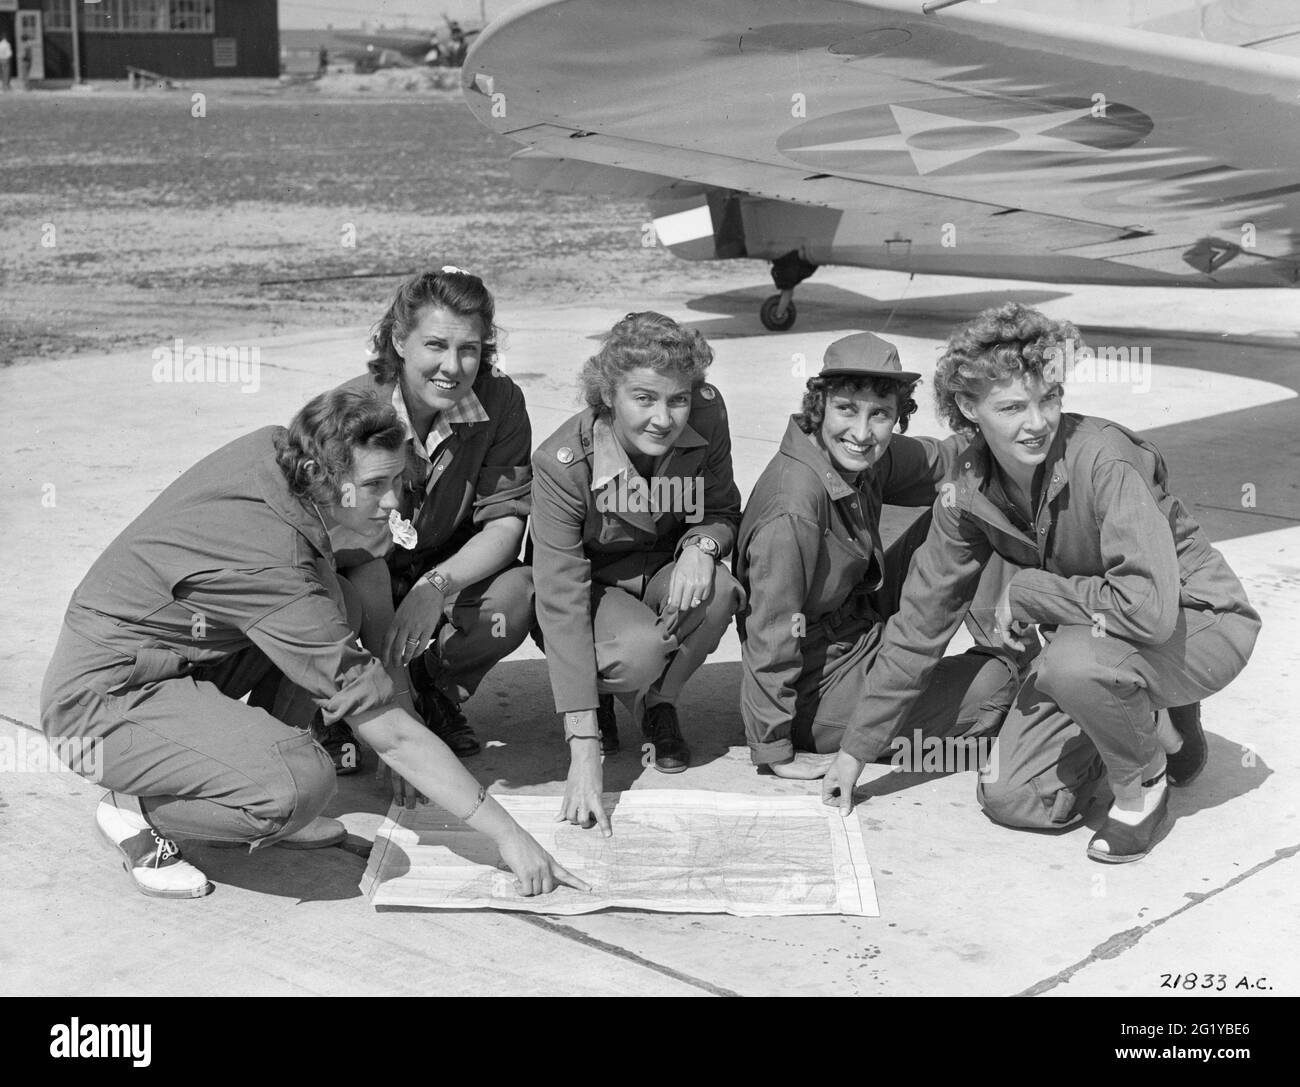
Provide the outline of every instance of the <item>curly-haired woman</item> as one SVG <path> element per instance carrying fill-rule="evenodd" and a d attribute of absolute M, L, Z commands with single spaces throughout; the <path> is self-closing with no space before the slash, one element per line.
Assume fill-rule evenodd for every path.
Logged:
<path fill-rule="evenodd" d="M 1088 857 L 1111 864 L 1145 857 L 1167 823 L 1168 785 L 1186 786 L 1207 761 L 1199 701 L 1225 687 L 1245 667 L 1261 624 L 1236 576 L 1179 499 L 1168 491 L 1166 463 L 1154 445 L 1116 423 L 1061 411 L 1063 362 L 1079 333 L 1073 326 L 1014 303 L 986 311 L 951 337 L 935 378 L 939 412 L 953 429 L 974 436 L 956 471 L 955 502 L 935 504 L 932 527 L 904 587 L 902 604 L 869 677 L 864 705 L 823 784 L 823 798 L 848 812 L 854 784 L 874 740 L 903 718 L 941 655 L 988 560 L 996 553 L 1020 569 L 1008 580 L 996 607 L 998 629 L 1007 644 L 1017 644 L 1029 625 L 1037 625 L 1047 643 L 1017 695 L 997 742 L 996 772 L 982 771 L 977 798 L 991 818 L 1014 827 L 1059 828 L 1074 824 L 1105 785 L 1114 796 L 1108 814 L 1087 848 Z"/>
<path fill-rule="evenodd" d="M 387 554 L 396 611 L 383 651 L 386 664 L 409 667 L 414 695 L 426 725 L 460 757 L 476 754 L 481 746 L 460 707 L 494 666 L 521 644 L 534 624 L 532 571 L 518 560 L 530 508 L 532 435 L 523 392 L 498 366 L 494 299 L 478 276 L 451 266 L 412 277 L 401 285 L 375 330 L 368 372 L 342 387 L 366 392 L 396 411 L 405 431 L 406 465 L 400 512 L 412 521 L 417 537 L 413 548 L 394 548 Z M 352 738 L 342 722 L 321 736 L 341 772 L 354 763 L 339 756 Z"/>
<path fill-rule="evenodd" d="M 337 389 L 308 401 L 287 428 L 268 427 L 239 438 L 182 473 L 112 542 L 75 591 L 41 693 L 41 720 L 45 734 L 83 756 L 72 768 L 110 789 L 97 806 L 96 823 L 143 894 L 172 898 L 200 897 L 213 889 L 201 871 L 181 857 L 175 838 L 309 848 L 334 845 L 346 835 L 341 822 L 319 816 L 336 789 L 331 761 L 308 732 L 294 729 L 256 705 L 281 672 L 316 699 L 327 723 L 347 719 L 400 778 L 495 840 L 523 895 L 548 892 L 560 881 L 581 887 L 489 795 L 415 716 L 401 668 L 387 672 L 373 652 L 384 631 L 366 605 L 389 591 L 382 560 L 361 566 L 350 584 L 335 573 L 335 537 L 377 548 L 388 535 L 403 469 L 405 432 L 394 410 L 363 394 Z"/>
<path fill-rule="evenodd" d="M 752 759 L 782 777 L 812 779 L 824 774 L 850 722 L 856 718 L 886 620 L 898 610 L 898 598 L 911 556 L 925 536 L 931 515 L 922 515 L 886 552 L 880 542 L 881 505 L 930 506 L 967 442 L 963 436 L 939 440 L 905 436 L 919 374 L 902 370 L 895 346 L 865 331 L 837 340 L 827 348 L 821 373 L 808 380 L 800 413 L 791 416 L 779 450 L 760 477 L 746 506 L 737 544 L 736 573 L 748 595 L 748 611 L 743 615 L 741 709 Z M 942 661 L 901 727 L 906 736 L 977 736 L 996 731 L 1009 706 L 1018 676 L 1017 663 L 1006 650 L 981 645 Z M 889 736 L 877 748 L 865 753 L 871 760 L 884 753 Z"/>
<path fill-rule="evenodd" d="M 537 606 L 557 712 L 563 715 L 572 759 L 560 818 L 611 832 L 602 803 L 602 754 L 618 749 L 613 697 L 616 693 L 631 710 L 654 749 L 655 767 L 666 774 L 686 769 L 690 756 L 674 707 L 683 685 L 716 647 L 744 598 L 742 590 L 720 561 L 732 550 L 741 502 L 733 477 L 727 412 L 720 393 L 703 380 L 714 354 L 702 335 L 654 312 L 628 314 L 605 336 L 601 349 L 585 365 L 580 378 L 587 406 L 542 443 L 534 457 L 532 561 L 537 587 Z"/>

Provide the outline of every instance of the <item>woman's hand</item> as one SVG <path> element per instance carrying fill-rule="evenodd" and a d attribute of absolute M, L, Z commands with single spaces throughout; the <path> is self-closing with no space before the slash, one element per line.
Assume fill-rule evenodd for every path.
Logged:
<path fill-rule="evenodd" d="M 789 780 L 814 780 L 822 778 L 827 772 L 836 758 L 836 754 L 816 754 L 808 752 L 796 752 L 792 758 L 786 762 L 769 764 L 774 775 Z"/>
<path fill-rule="evenodd" d="M 1003 586 L 996 605 L 994 614 L 995 630 L 1004 644 L 1019 651 L 1024 651 L 1025 645 L 1021 636 L 1026 633 L 1032 624 L 1013 619 L 1009 596 L 1011 585 L 1009 579 Z"/>
<path fill-rule="evenodd" d="M 517 825 L 514 832 L 498 844 L 502 858 L 515 874 L 515 888 L 521 896 L 529 896 L 550 893 L 562 884 L 587 893 L 592 889 L 586 882 L 570 873 L 553 858 L 534 838 Z"/>
<path fill-rule="evenodd" d="M 853 790 L 866 764 L 841 750 L 836 755 L 830 768 L 826 773 L 822 783 L 822 799 L 824 804 L 838 807 L 842 817 L 846 817 L 851 813 L 853 806 Z"/>
<path fill-rule="evenodd" d="M 689 546 L 684 548 L 676 562 L 670 578 L 666 602 L 666 609 L 685 612 L 709 599 L 713 586 L 716 563 L 714 558 L 706 554 L 699 547 Z"/>
<path fill-rule="evenodd" d="M 603 808 L 603 770 L 601 760 L 599 738 L 570 740 L 571 760 L 561 811 L 556 817 L 556 822 L 567 821 L 585 828 L 597 825 L 606 838 L 612 835 L 610 821 Z"/>
<path fill-rule="evenodd" d="M 403 667 L 425 650 L 434 634 L 442 615 L 444 604 L 443 594 L 425 578 L 421 578 L 412 587 L 400 604 L 385 636 L 381 656 L 382 662 L 389 668 Z"/>

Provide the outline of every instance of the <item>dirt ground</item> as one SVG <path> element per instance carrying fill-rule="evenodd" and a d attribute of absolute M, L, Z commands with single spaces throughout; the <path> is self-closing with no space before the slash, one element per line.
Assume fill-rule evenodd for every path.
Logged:
<path fill-rule="evenodd" d="M 523 191 L 512 183 L 506 161 L 516 146 L 480 127 L 463 104 L 459 90 L 442 90 L 404 70 L 284 86 L 271 81 L 199 81 L 177 90 L 126 91 L 124 85 L 100 84 L 93 92 L 40 92 L 6 96 L 0 116 L 0 358 L 5 363 L 211 336 L 238 326 L 243 336 L 374 323 L 400 277 L 425 266 L 453 263 L 481 274 L 500 300 L 558 301 L 627 296 L 626 312 L 648 285 L 707 288 L 735 275 L 735 264 L 684 265 L 661 248 L 642 246 L 645 209 L 624 200 Z M 755 283 L 767 281 L 765 265 L 753 262 Z"/>

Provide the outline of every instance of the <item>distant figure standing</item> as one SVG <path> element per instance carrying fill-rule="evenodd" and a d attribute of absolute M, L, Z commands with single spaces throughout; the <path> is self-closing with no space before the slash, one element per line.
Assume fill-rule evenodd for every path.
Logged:
<path fill-rule="evenodd" d="M 328 69 L 329 57 L 328 49 L 323 45 L 322 45 L 319 50 L 318 76 L 322 77 L 327 74 Z"/>
<path fill-rule="evenodd" d="M 449 58 L 449 64 L 453 67 L 462 67 L 469 47 L 459 23 L 450 21 L 449 26 L 450 45 Z"/>
<path fill-rule="evenodd" d="M 10 91 L 11 74 L 10 67 L 13 54 L 13 49 L 6 36 L 0 35 L 0 84 L 5 92 Z"/>
<path fill-rule="evenodd" d="M 32 58 L 31 43 L 24 43 L 21 50 L 19 62 L 19 68 L 18 72 L 21 88 L 25 91 L 30 89 L 29 80 Z"/>

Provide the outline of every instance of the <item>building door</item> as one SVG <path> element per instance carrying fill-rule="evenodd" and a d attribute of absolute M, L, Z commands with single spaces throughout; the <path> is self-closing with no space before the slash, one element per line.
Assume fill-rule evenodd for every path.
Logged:
<path fill-rule="evenodd" d="M 41 23 L 42 12 L 38 10 L 21 10 L 16 13 L 16 40 L 14 44 L 15 62 L 14 70 L 18 72 L 25 49 L 30 47 L 30 66 L 26 76 L 30 80 L 41 80 L 45 79 L 43 49 L 43 39 Z"/>

